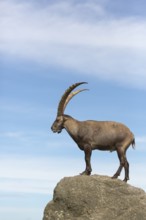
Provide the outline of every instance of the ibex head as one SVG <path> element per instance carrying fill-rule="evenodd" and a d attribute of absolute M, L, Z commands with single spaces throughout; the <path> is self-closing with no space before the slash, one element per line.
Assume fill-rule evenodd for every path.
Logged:
<path fill-rule="evenodd" d="M 68 103 L 72 98 L 74 96 L 80 92 L 81 92 L 87 89 L 83 89 L 72 92 L 72 90 L 73 90 L 78 86 L 82 84 L 84 84 L 87 82 L 78 82 L 80 83 L 76 83 L 71 86 L 66 90 L 61 99 L 58 106 L 57 116 L 55 121 L 54 122 L 51 127 L 52 131 L 55 132 L 60 133 L 64 127 L 64 123 L 65 119 L 64 114 L 65 109 Z"/>

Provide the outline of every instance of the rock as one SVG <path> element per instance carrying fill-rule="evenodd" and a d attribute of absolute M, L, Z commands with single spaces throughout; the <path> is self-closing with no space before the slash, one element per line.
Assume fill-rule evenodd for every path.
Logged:
<path fill-rule="evenodd" d="M 59 182 L 54 190 L 53 201 L 49 202 L 45 209 L 44 214 L 43 220 L 146 220 L 146 193 L 141 189 L 132 186 L 120 180 L 111 179 L 110 177 L 95 175 L 90 176 L 85 176 L 65 177 Z"/>

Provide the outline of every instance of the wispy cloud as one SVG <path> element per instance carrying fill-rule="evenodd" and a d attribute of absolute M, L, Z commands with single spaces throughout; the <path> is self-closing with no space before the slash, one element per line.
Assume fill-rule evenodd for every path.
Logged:
<path fill-rule="evenodd" d="M 16 139 L 24 137 L 23 136 L 22 132 L 16 132 L 11 131 L 7 132 L 0 132 L 0 137 L 3 138 L 15 138 Z"/>
<path fill-rule="evenodd" d="M 78 175 L 84 168 L 84 161 L 83 156 L 76 158 L 71 156 L 70 158 L 66 157 L 56 156 L 52 157 L 52 156 L 36 156 L 31 157 L 19 155 L 1 155 L 0 158 L 0 193 L 24 193 L 47 194 L 52 194 L 53 190 L 59 180 L 65 176 L 71 176 Z M 112 176 L 119 164 L 119 162 L 115 154 L 106 154 L 106 163 L 102 162 L 104 161 L 103 157 L 100 159 L 101 152 L 98 151 L 92 158 L 93 174 L 107 175 Z M 136 159 L 134 164 L 131 163 L 130 173 L 131 179 L 129 183 L 133 185 L 138 186 L 146 190 L 146 183 L 144 179 L 143 174 L 144 170 L 143 163 L 139 163 Z M 123 178 L 123 172 L 120 178 Z M 137 180 L 137 172 L 139 175 Z M 96 158 L 98 154 L 98 159 Z M 107 165 L 110 164 L 110 166 Z"/>
<path fill-rule="evenodd" d="M 146 144 L 146 136 L 141 136 L 143 137 L 138 136 L 140 137 L 137 137 L 137 142 L 141 143 Z"/>
<path fill-rule="evenodd" d="M 74 174 L 79 172 L 78 170 L 77 172 L 79 162 L 78 159 L 68 158 L 69 159 L 55 157 L 53 158 L 48 155 L 48 157 L 32 157 L 28 158 L 27 156 L 15 155 L 1 155 L 0 160 L 0 193 L 31 193 L 52 194 L 54 188 L 57 182 L 70 171 L 71 175 L 74 171 Z M 66 166 L 66 164 L 71 164 L 73 165 L 68 168 Z"/>
<path fill-rule="evenodd" d="M 146 135 L 144 136 L 140 136 L 136 137 L 136 150 L 141 151 L 145 151 L 146 153 Z"/>
<path fill-rule="evenodd" d="M 138 20 L 134 17 L 115 19 L 111 17 L 108 17 L 105 9 L 103 5 L 96 2 L 95 3 L 75 4 L 71 1 L 66 2 L 66 1 L 52 3 L 48 4 L 44 7 L 37 7 L 30 3 L 10 1 L 0 1 L 1 15 L 1 22 L 0 27 L 1 31 L 0 40 L 0 49 L 1 53 L 27 59 L 31 59 L 35 61 L 40 62 L 46 65 L 56 65 L 74 70 L 78 73 L 90 74 L 105 79 L 118 81 L 117 82 L 144 88 L 146 84 L 146 75 L 145 71 L 146 67 L 145 59 L 146 53 L 146 45 L 145 41 L 146 35 L 146 20 Z"/>

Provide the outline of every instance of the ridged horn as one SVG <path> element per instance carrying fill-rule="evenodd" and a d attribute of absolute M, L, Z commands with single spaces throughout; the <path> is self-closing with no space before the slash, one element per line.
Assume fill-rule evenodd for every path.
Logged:
<path fill-rule="evenodd" d="M 67 105 L 72 98 L 79 93 L 83 91 L 89 90 L 87 89 L 80 89 L 82 90 L 78 90 L 73 92 L 69 94 L 65 102 L 63 112 L 64 112 Z"/>
<path fill-rule="evenodd" d="M 57 116 L 59 116 L 63 115 L 65 109 L 64 107 L 65 104 L 65 107 L 66 107 L 65 103 L 69 95 L 72 91 L 74 89 L 78 86 L 82 84 L 86 84 L 88 82 L 78 82 L 80 83 L 76 83 L 72 85 L 66 90 L 61 99 L 58 106 Z M 70 100 L 73 96 L 69 99 Z"/>

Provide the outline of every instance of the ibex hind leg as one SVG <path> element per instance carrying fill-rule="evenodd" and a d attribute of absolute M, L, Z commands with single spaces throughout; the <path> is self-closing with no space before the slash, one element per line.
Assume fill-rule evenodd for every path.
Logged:
<path fill-rule="evenodd" d="M 126 143 L 122 146 L 124 153 L 124 158 L 123 158 L 125 173 L 125 177 L 123 181 L 127 182 L 129 179 L 129 164 L 126 157 L 126 152 L 128 148 L 131 144 L 133 145 L 135 143 L 133 138 L 133 134 L 132 137 L 128 139 Z"/>
<path fill-rule="evenodd" d="M 124 167 L 125 172 L 125 176 L 123 181 L 127 182 L 128 179 L 129 181 L 129 164 L 126 157 L 126 151 L 129 145 L 129 142 L 128 144 L 121 146 L 117 148 L 117 152 L 120 163 L 120 165 L 117 171 L 112 178 L 118 178 L 116 177 L 120 176 L 122 170 Z"/>
<path fill-rule="evenodd" d="M 128 159 L 126 159 L 124 167 L 125 171 L 125 177 L 123 181 L 127 182 L 129 179 L 129 164 L 127 160 Z"/>
<path fill-rule="evenodd" d="M 111 177 L 114 179 L 118 178 L 118 175 L 119 177 L 123 168 L 123 165 L 121 159 L 121 152 L 120 148 L 117 149 L 117 153 L 120 163 L 120 165 L 118 169 L 114 175 Z"/>

